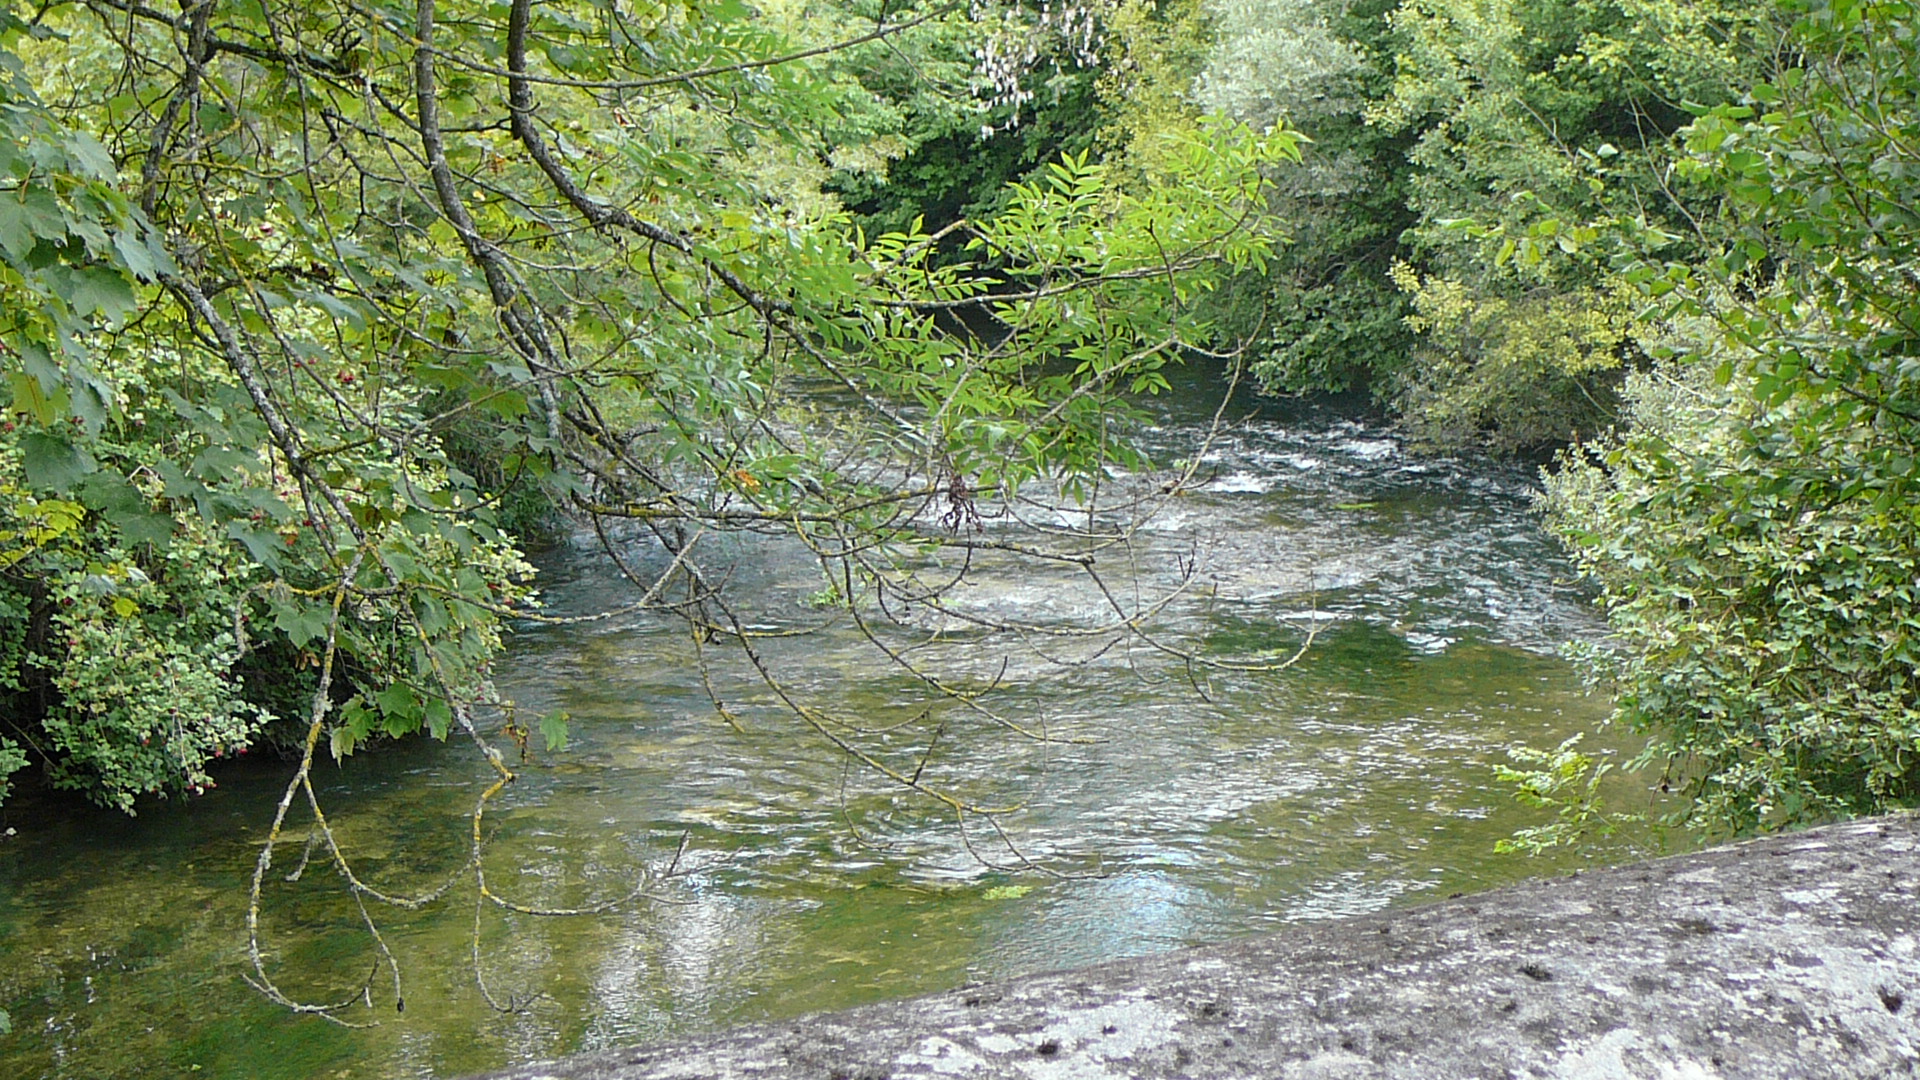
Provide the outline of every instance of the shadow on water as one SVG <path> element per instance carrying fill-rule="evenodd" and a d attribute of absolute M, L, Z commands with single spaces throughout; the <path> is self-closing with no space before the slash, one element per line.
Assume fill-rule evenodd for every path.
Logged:
<path fill-rule="evenodd" d="M 722 657 L 714 674 L 741 727 L 714 718 L 683 631 L 649 615 L 566 629 L 522 627 L 500 670 L 501 686 L 528 710 L 568 709 L 576 740 L 563 754 L 537 755 L 491 813 L 489 879 L 527 903 L 579 905 L 622 893 L 642 866 L 666 866 L 684 835 L 687 854 L 657 900 L 586 920 L 488 914 L 478 923 L 484 970 L 496 993 L 527 995 L 527 1010 L 499 1017 L 484 1006 L 467 968 L 476 918 L 470 889 L 421 912 L 381 916 L 407 979 L 406 1010 L 362 1031 L 286 1015 L 245 985 L 244 894 L 283 769 L 249 763 L 192 806 L 150 806 L 136 819 L 27 799 L 8 811 L 20 834 L 0 844 L 0 999 L 16 1030 L 0 1040 L 0 1076 L 423 1077 L 863 1002 L 1351 915 L 1581 865 L 1493 856 L 1493 842 L 1532 820 L 1491 778 L 1507 744 L 1551 745 L 1605 715 L 1553 648 L 1598 630 L 1552 546 L 1531 521 L 1529 470 L 1472 459 L 1415 459 L 1379 425 L 1299 403 L 1246 398 L 1202 460 L 1195 482 L 1146 523 L 1129 573 L 1146 589 L 1176 580 L 1183 558 L 1201 558 L 1201 578 L 1164 616 L 1165 631 L 1211 657 L 1285 657 L 1314 632 L 1314 648 L 1289 672 L 1187 674 L 1163 658 L 1117 650 L 1063 670 L 1003 642 L 957 633 L 928 654 L 973 679 L 1007 671 L 1000 707 L 1058 740 L 1035 743 L 937 706 L 878 751 L 911 764 L 934 725 L 947 726 L 929 775 L 970 797 L 1023 804 L 1006 826 L 1021 850 L 1063 877 L 981 864 L 967 842 L 1008 864 L 1006 851 L 843 760 L 776 710 L 743 664 Z M 331 819 L 371 882 L 400 891 L 426 889 L 461 864 L 479 765 L 468 747 L 417 742 L 320 769 Z M 359 983 L 373 957 L 335 874 L 317 861 L 290 883 L 306 834 L 302 824 L 278 848 L 267 920 L 272 971 L 318 999 Z M 768 649 L 791 683 L 857 717 L 915 717 L 914 688 L 842 628 Z M 1080 584 L 986 561 L 970 603 L 1068 626 L 1099 614 Z M 799 553 L 764 545 L 736 550 L 735 580 L 758 598 L 758 617 L 788 626 L 819 617 L 805 602 L 819 581 Z M 562 612 L 604 605 L 624 588 L 585 556 L 558 551 L 543 570 L 548 598 Z M 1211 407 L 1197 391 L 1149 406 L 1148 444 L 1167 462 L 1187 452 Z"/>

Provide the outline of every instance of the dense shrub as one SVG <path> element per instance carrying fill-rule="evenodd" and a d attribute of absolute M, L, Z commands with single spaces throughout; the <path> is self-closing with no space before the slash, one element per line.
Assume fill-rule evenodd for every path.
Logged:
<path fill-rule="evenodd" d="M 148 442 L 95 442 L 98 472 L 61 496 L 27 477 L 16 431 L 0 433 L 0 732 L 0 778 L 37 761 L 53 785 L 130 813 L 141 796 L 193 794 L 212 784 L 211 763 L 268 741 L 298 741 L 298 731 L 275 731 L 276 720 L 302 728 L 315 680 L 315 648 L 325 613 L 299 594 L 298 583 L 325 581 L 326 554 L 301 521 L 247 517 L 245 538 L 214 529 L 191 500 L 170 500 L 151 460 L 169 426 L 130 406 L 128 426 Z M 357 738 L 416 730 L 428 717 L 421 688 L 433 665 L 411 646 L 412 629 L 390 604 L 357 604 L 340 628 L 345 654 L 334 691 Z M 390 551 L 450 574 L 477 574 L 502 596 L 524 596 L 525 566 L 504 542 L 481 542 L 464 551 L 445 541 L 389 538 Z M 498 632 L 491 616 L 475 610 L 466 651 L 438 650 L 468 682 L 478 683 Z M 272 574 L 254 549 L 271 550 Z M 271 470 L 263 454 L 255 460 L 262 478 Z"/>
<path fill-rule="evenodd" d="M 1756 399 L 1750 378 L 1716 386 L 1710 365 L 1668 365 L 1629 380 L 1629 430 L 1571 453 L 1548 482 L 1548 523 L 1569 542 L 1582 572 L 1598 584 L 1616 641 L 1589 655 L 1613 679 L 1620 721 L 1652 736 L 1647 759 L 1690 795 L 1687 822 L 1714 831 L 1739 832 L 1913 804 L 1920 796 L 1920 520 L 1911 503 L 1890 505 L 1852 489 L 1875 437 L 1871 430 L 1814 432 L 1796 423 L 1806 404 L 1795 398 L 1771 407 Z"/>
<path fill-rule="evenodd" d="M 1613 654 L 1623 719 L 1653 736 L 1649 754 L 1693 795 L 1687 820 L 1717 830 L 1745 831 L 1920 803 L 1920 296 L 1912 271 L 1920 262 L 1920 176 L 1913 167 L 1920 112 L 1920 16 L 1910 4 L 1794 3 L 1788 66 L 1737 103 L 1706 110 L 1686 131 L 1681 175 L 1723 193 L 1715 231 L 1727 240 L 1707 259 L 1659 262 L 1640 252 L 1625 275 L 1667 308 L 1671 364 L 1634 382 L 1624 431 L 1575 455 L 1550 486 L 1550 522 L 1572 542 L 1583 569 L 1599 583 L 1620 646 Z"/>

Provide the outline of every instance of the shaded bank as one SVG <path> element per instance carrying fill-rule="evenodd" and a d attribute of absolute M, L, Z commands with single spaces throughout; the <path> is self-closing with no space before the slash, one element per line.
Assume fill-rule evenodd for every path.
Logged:
<path fill-rule="evenodd" d="M 1325 1080 L 1451 1077 L 1884 1077 L 1920 1075 L 1920 903 L 1920 817 L 1905 815 L 1825 827 L 1641 864 L 1521 885 L 1408 911 L 1363 917 L 1276 935 L 734 1031 L 681 1043 L 600 1053 L 493 1074 L 499 1080 L 651 1080 L 655 1078 L 1041 1078 L 1280 1077 Z"/>

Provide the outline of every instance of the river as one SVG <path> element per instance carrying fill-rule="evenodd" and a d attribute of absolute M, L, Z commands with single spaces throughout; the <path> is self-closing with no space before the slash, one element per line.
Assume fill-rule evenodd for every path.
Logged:
<path fill-rule="evenodd" d="M 0 857 L 0 1000 L 15 1028 L 0 1040 L 0 1077 L 428 1077 L 929 991 L 1420 902 L 1632 853 L 1626 849 L 1531 860 L 1493 854 L 1494 841 L 1539 817 L 1516 805 L 1490 772 L 1512 742 L 1548 747 L 1606 715 L 1555 647 L 1600 630 L 1531 513 L 1532 470 L 1476 459 L 1417 459 L 1381 426 L 1319 409 L 1247 399 L 1206 455 L 1189 491 L 1167 501 L 1139 534 L 1126 588 L 1162 588 L 1197 558 L 1197 580 L 1156 624 L 1169 641 L 1211 657 L 1284 656 L 1317 626 L 1306 658 L 1285 673 L 1198 673 L 1135 643 L 1057 667 L 1018 641 L 960 633 L 923 654 L 963 677 L 1002 680 L 995 707 L 1049 736 L 1036 742 L 989 723 L 948 722 L 928 776 L 973 798 L 1023 804 L 1004 824 L 1012 846 L 1043 869 L 1027 869 L 977 820 L 964 834 L 938 807 L 889 785 L 774 708 L 744 665 L 709 646 L 717 691 L 739 723 L 718 719 L 702 687 L 687 634 L 669 620 L 639 615 L 576 627 L 518 627 L 498 681 L 530 713 L 562 707 L 573 716 L 573 745 L 534 756 L 490 816 L 489 875 L 502 892 L 531 903 L 577 905 L 622 893 L 640 867 L 675 869 L 648 898 L 596 917 L 536 918 L 483 910 L 478 925 L 481 965 L 493 995 L 524 1007 L 497 1015 L 473 982 L 474 892 L 461 886 L 419 912 L 376 911 L 406 979 L 403 1013 L 382 981 L 376 1009 L 349 1010 L 362 1029 L 287 1014 L 245 984 L 245 885 L 285 769 L 271 762 L 239 763 L 192 804 L 145 804 L 135 819 L 25 794 L 8 807 Z M 469 746 L 417 741 L 319 769 L 332 820 L 370 881 L 417 888 L 459 868 L 469 805 L 485 772 Z M 844 625 L 767 645 L 790 684 L 848 716 L 917 721 L 870 744 L 910 767 L 941 720 Z M 358 984 L 374 957 L 335 876 L 316 861 L 296 883 L 275 879 L 265 914 L 272 969 L 290 992 L 323 997 Z M 977 610 L 1057 626 L 1094 618 L 1102 601 L 1067 569 L 1035 571 L 987 561 L 968 595 Z M 766 625 L 799 626 L 821 618 L 806 599 L 822 582 L 795 553 L 772 543 L 731 552 L 734 578 Z M 626 588 L 586 552 L 572 549 L 543 560 L 543 587 L 556 612 L 585 612 L 619 599 Z M 1146 440 L 1163 461 L 1189 452 L 1208 409 L 1197 395 L 1152 404 Z M 300 832 L 278 852 L 277 876 L 298 864 Z"/>

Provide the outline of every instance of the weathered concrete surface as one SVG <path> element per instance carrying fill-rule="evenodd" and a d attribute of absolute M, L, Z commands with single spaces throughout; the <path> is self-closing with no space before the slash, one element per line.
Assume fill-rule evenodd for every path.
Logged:
<path fill-rule="evenodd" d="M 1920 1077 L 1920 818 L 1901 816 L 1840 825 L 1259 938 L 733 1031 L 677 1043 L 594 1054 L 497 1073 L 513 1080 L 664 1080 L 670 1078 L 803 1078 L 807 1080 L 1104 1080 L 1112 1078 L 1327 1080 L 1518 1078 L 1667 1080 Z"/>

